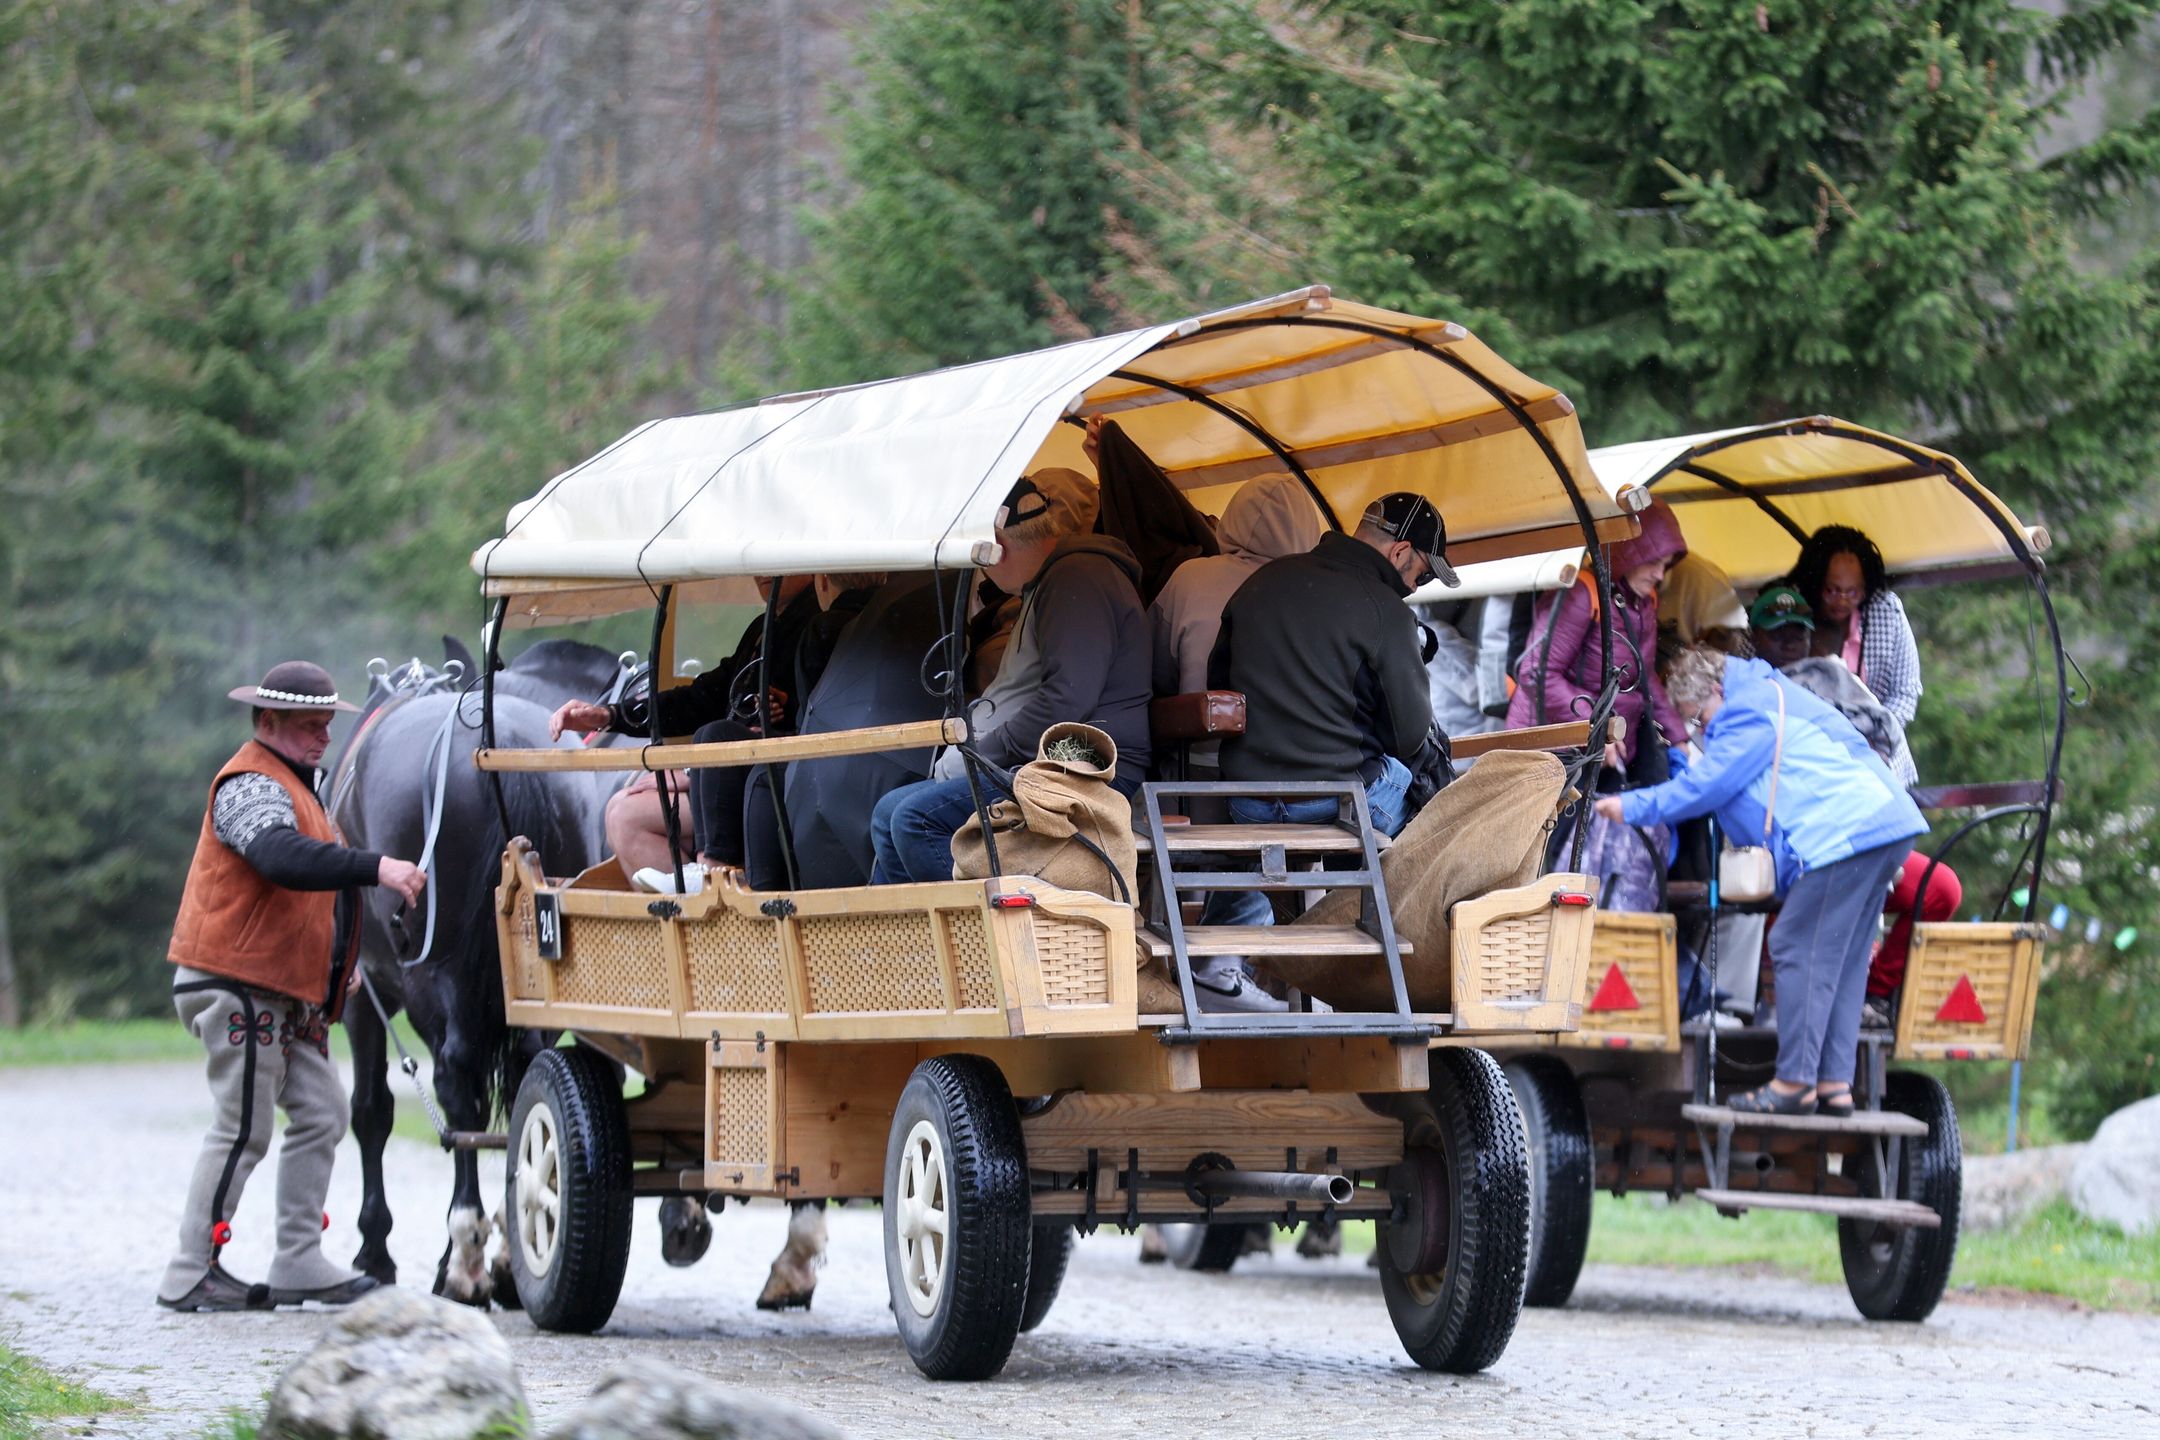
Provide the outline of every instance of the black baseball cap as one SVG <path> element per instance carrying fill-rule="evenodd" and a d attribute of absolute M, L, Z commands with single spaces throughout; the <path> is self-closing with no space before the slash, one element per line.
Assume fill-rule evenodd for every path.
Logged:
<path fill-rule="evenodd" d="M 1435 578 L 1449 588 L 1460 587 L 1460 577 L 1443 556 L 1447 541 L 1443 521 L 1436 507 L 1423 496 L 1408 492 L 1395 492 L 1380 497 L 1364 511 L 1363 523 L 1374 526 L 1394 538 L 1410 543 L 1419 553 Z"/>

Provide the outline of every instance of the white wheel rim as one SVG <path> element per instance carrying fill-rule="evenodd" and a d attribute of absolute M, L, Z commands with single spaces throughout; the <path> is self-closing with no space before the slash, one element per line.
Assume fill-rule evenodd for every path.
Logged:
<path fill-rule="evenodd" d="M 535 1104 L 527 1114 L 519 1136 L 516 1200 L 517 1235 L 528 1272 L 536 1276 L 547 1274 L 558 1248 L 562 1208 L 562 1174 L 557 1127 L 551 1109 L 543 1102 Z"/>
<path fill-rule="evenodd" d="M 922 1120 L 907 1135 L 900 1160 L 894 1219 L 903 1291 L 916 1314 L 928 1319 L 934 1312 L 942 1293 L 950 1235 L 949 1193 L 941 1141 L 931 1120 Z"/>

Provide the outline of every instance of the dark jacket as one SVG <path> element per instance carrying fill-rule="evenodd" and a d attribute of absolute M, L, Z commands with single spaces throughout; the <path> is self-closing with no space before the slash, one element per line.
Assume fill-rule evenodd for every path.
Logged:
<path fill-rule="evenodd" d="M 1122 540 L 1085 534 L 1060 542 L 1022 594 L 1023 607 L 997 676 L 974 706 L 971 723 L 979 753 L 995 765 L 1011 769 L 1034 760 L 1042 732 L 1054 724 L 1076 720 L 1108 732 L 1118 749 L 1117 782 L 1129 794 L 1145 776 L 1150 757 L 1148 710 L 1151 700 L 1152 641 L 1150 627 L 1138 595 L 1139 563 Z"/>
<path fill-rule="evenodd" d="M 1209 665 L 1209 687 L 1240 691 L 1247 697 L 1246 731 L 1222 744 L 1222 773 L 1229 780 L 1373 780 L 1381 771 L 1383 754 L 1410 763 L 1421 747 L 1431 726 L 1431 709 L 1415 620 L 1404 601 L 1409 589 L 1381 553 L 1351 536 L 1331 531 L 1308 553 L 1275 559 L 1257 569 L 1231 597 Z"/>
<path fill-rule="evenodd" d="M 762 613 L 743 630 L 734 653 L 719 664 L 702 671 L 691 683 L 662 691 L 659 704 L 662 736 L 685 737 L 712 721 L 734 718 L 758 729 L 757 705 L 745 705 L 743 714 L 734 713 L 733 699 L 753 695 L 757 687 L 756 669 L 765 627 Z M 820 613 L 813 586 L 807 586 L 791 601 L 778 609 L 774 629 L 775 642 L 769 664 L 770 684 L 785 696 L 777 734 L 794 734 L 803 695 L 797 691 L 797 648 L 805 631 Z M 642 736 L 649 733 L 649 720 L 642 702 L 613 706 L 609 730 Z"/>

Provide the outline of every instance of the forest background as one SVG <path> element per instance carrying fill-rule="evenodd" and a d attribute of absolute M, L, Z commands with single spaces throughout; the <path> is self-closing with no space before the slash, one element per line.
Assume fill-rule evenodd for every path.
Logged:
<path fill-rule="evenodd" d="M 2071 912 L 2051 951 L 2030 1085 L 2065 1134 L 2160 1086 L 2160 869 L 2150 834 L 2160 793 L 2160 485 L 2160 270 L 2151 3 L 1978 0 L 1508 0 L 365 0 L 0 0 L 0 1025 L 160 1011 L 164 947 L 209 776 L 239 733 L 225 690 L 289 655 L 319 656 L 353 689 L 369 656 L 437 655 L 441 633 L 474 638 L 482 615 L 466 557 L 515 500 L 649 416 L 1002 354 L 1322 280 L 1355 299 L 1456 319 L 1575 399 L 1592 445 L 1823 411 L 1902 431 L 1951 451 L 2056 541 L 2047 570 L 2080 671 L 2047 893 Z M 2045 697 L 2031 600 L 2010 586 L 1913 591 L 1927 679 L 1915 750 L 1929 780 L 2038 776 Z M 1967 876 L 1974 904 L 1990 905 L 2020 841 L 2009 833 Z M 2002 1075 L 1970 1066 L 1960 1088 L 1983 1101 Z"/>

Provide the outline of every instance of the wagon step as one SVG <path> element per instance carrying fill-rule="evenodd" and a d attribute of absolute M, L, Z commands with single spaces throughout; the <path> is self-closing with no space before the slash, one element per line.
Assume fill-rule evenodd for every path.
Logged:
<path fill-rule="evenodd" d="M 1187 954 L 1197 956 L 1228 955 L 1316 957 L 1377 957 L 1385 955 L 1384 943 L 1355 926 L 1288 925 L 1284 926 L 1193 925 L 1185 927 Z M 1150 927 L 1139 932 L 1151 958 L 1169 960 L 1174 954 L 1170 939 Z M 1409 941 L 1399 941 L 1399 953 L 1407 959 L 1414 953 Z"/>
<path fill-rule="evenodd" d="M 1863 1220 L 1916 1228 L 1939 1228 L 1943 1219 L 1938 1213 L 1915 1201 L 1705 1188 L 1691 1193 L 1726 1214 L 1736 1214 L 1752 1208 L 1827 1214 L 1846 1219 Z"/>
<path fill-rule="evenodd" d="M 1205 852 L 1257 854 L 1274 845 L 1289 855 L 1356 854 L 1363 850 L 1359 835 L 1331 824 L 1172 824 L 1165 823 L 1166 843 L 1172 855 Z M 1151 838 L 1142 830 L 1134 836 L 1140 854 L 1152 854 Z M 1376 849 L 1385 850 L 1389 842 L 1383 834 L 1375 833 Z"/>
<path fill-rule="evenodd" d="M 1916 1117 L 1893 1111 L 1857 1111 L 1851 1118 L 1822 1115 L 1784 1115 L 1740 1112 L 1721 1106 L 1682 1104 L 1682 1118 L 1694 1123 L 1721 1129 L 1796 1131 L 1829 1134 L 1857 1134 L 1922 1138 L 1928 1134 L 1928 1124 Z"/>

